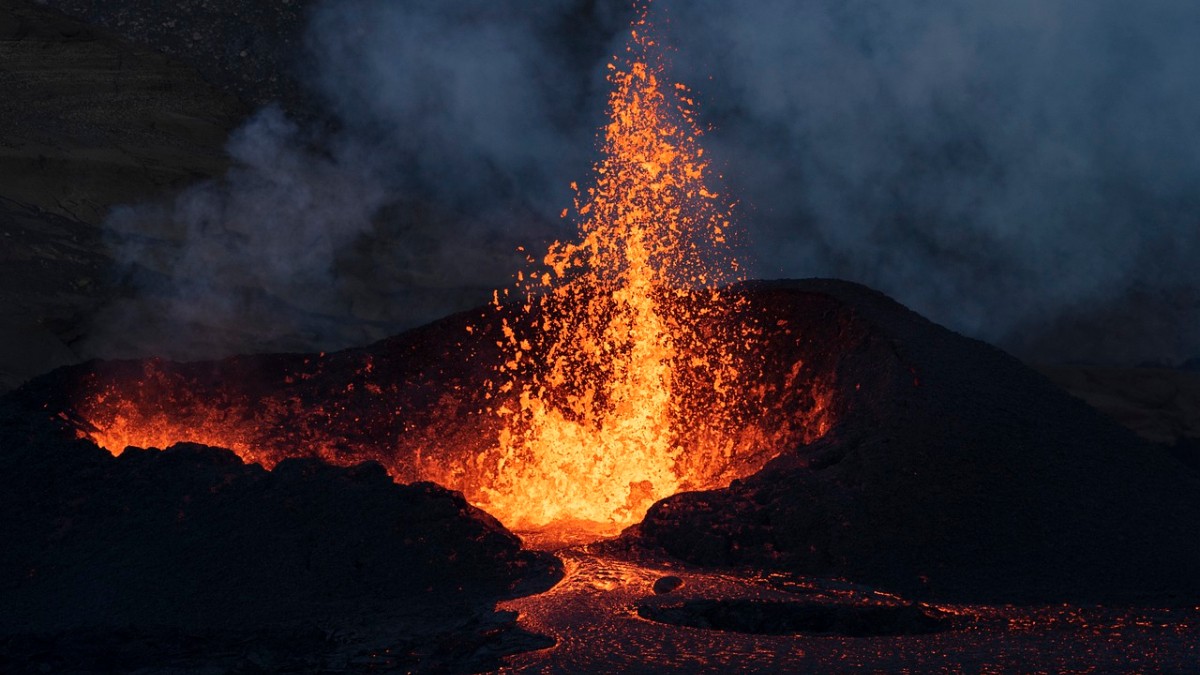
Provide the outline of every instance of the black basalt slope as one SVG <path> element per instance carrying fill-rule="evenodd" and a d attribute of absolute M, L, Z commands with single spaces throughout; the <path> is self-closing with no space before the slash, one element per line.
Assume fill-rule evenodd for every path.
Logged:
<path fill-rule="evenodd" d="M 1001 351 L 938 326 L 879 293 L 855 284 L 825 280 L 752 283 L 744 289 L 754 308 L 787 321 L 794 330 L 833 337 L 812 345 L 810 358 L 828 361 L 834 386 L 833 425 L 827 436 L 804 447 L 790 448 L 755 475 L 726 489 L 680 494 L 657 503 L 629 537 L 696 564 L 742 566 L 846 577 L 925 597 L 1026 602 L 1077 600 L 1159 601 L 1200 597 L 1200 475 L 1161 446 L 1149 444 Z"/>

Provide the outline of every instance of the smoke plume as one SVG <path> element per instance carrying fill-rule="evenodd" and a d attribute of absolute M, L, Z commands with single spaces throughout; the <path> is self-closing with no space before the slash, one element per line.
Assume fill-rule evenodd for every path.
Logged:
<path fill-rule="evenodd" d="M 1193 67 L 1200 62 L 1200 6 L 1190 0 L 1147 0 L 1135 9 L 1117 0 L 822 0 L 737 3 L 712 0 L 655 0 L 650 14 L 672 48 L 673 74 L 693 88 L 709 131 L 704 140 L 738 209 L 756 276 L 838 276 L 874 286 L 943 324 L 1038 360 L 1177 361 L 1200 354 L 1200 93 Z M 517 245 L 533 250 L 572 231 L 557 215 L 570 202 L 569 181 L 586 181 L 605 99 L 604 64 L 621 51 L 631 10 L 622 3 L 596 0 L 403 2 L 347 0 L 312 7 L 302 78 L 333 124 L 297 124 L 276 108 L 258 113 L 229 143 L 236 166 L 223 180 L 195 187 L 167 206 L 138 206 L 114 214 L 117 249 L 135 275 L 136 300 L 111 310 L 110 325 L 153 298 L 154 316 L 226 336 L 199 351 L 339 345 L 367 340 L 480 300 L 518 267 Z M 146 243 L 170 239 L 170 256 Z"/>

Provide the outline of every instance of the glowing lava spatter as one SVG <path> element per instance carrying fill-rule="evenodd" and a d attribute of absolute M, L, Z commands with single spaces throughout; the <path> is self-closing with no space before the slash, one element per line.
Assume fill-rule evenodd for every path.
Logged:
<path fill-rule="evenodd" d="M 509 358 L 500 368 L 499 393 L 517 392 L 515 405 L 498 407 L 507 424 L 500 439 L 495 480 L 481 492 L 483 504 L 511 525 L 539 527 L 558 520 L 587 521 L 611 529 L 638 521 L 651 503 L 698 482 L 681 454 L 704 453 L 706 420 L 730 406 L 738 361 L 725 340 L 712 340 L 715 324 L 702 307 L 719 304 L 719 285 L 738 279 L 738 266 L 727 245 L 728 214 L 718 197 L 705 186 L 708 170 L 685 86 L 666 83 L 661 53 L 644 16 L 635 21 L 625 59 L 610 66 L 609 122 L 604 130 L 603 158 L 595 167 L 595 185 L 581 193 L 575 184 L 580 241 L 552 244 L 541 269 L 519 276 L 525 311 L 541 329 L 530 339 L 505 326 Z M 703 378 L 687 377 L 688 371 L 703 371 Z"/>

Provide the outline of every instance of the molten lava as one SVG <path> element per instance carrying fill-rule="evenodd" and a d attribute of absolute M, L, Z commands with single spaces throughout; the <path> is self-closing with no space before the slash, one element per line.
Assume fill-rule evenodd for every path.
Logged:
<path fill-rule="evenodd" d="M 634 22 L 625 57 L 610 65 L 609 117 L 592 186 L 575 192 L 579 240 L 553 243 L 543 260 L 518 274 L 515 292 L 497 293 L 493 308 L 471 318 L 453 317 L 364 349 L 311 357 L 239 357 L 215 363 L 174 364 L 158 361 L 99 364 L 78 383 L 78 398 L 59 415 L 85 437 L 118 455 L 128 445 L 159 448 L 184 440 L 231 448 L 244 459 L 269 467 L 289 456 L 315 456 L 340 465 L 379 460 L 397 481 L 431 480 L 460 491 L 512 528 L 604 535 L 638 521 L 654 501 L 681 491 L 714 488 L 755 472 L 780 451 L 814 439 L 827 431 L 835 358 L 815 339 L 791 328 L 795 307 L 756 300 L 737 284 L 741 272 L 731 252 L 728 208 L 705 183 L 710 178 L 686 86 L 666 82 L 663 61 L 644 14 Z"/>
<path fill-rule="evenodd" d="M 525 312 L 539 318 L 541 330 L 530 341 L 506 329 L 508 359 L 500 367 L 500 392 L 518 391 L 517 405 L 498 408 L 506 423 L 500 438 L 494 482 L 482 491 L 484 506 L 510 523 L 537 528 L 558 520 L 588 521 L 604 529 L 636 523 L 653 502 L 687 487 L 710 485 L 712 462 L 696 461 L 696 455 L 729 453 L 720 434 L 711 433 L 713 422 L 736 405 L 739 357 L 731 340 L 712 340 L 716 324 L 696 297 L 715 307 L 722 301 L 719 285 L 737 279 L 738 267 L 727 247 L 728 215 L 705 183 L 708 170 L 685 86 L 667 84 L 656 44 L 643 17 L 636 22 L 623 64 L 609 64 L 611 92 L 601 160 L 595 167 L 595 185 L 576 197 L 580 241 L 554 244 L 544 258 L 544 267 L 519 276 Z"/>

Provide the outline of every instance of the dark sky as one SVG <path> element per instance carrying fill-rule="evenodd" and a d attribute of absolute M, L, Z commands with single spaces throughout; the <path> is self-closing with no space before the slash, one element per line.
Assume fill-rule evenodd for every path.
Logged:
<path fill-rule="evenodd" d="M 672 49 L 672 75 L 694 89 L 708 131 L 705 140 L 745 234 L 754 277 L 837 276 L 873 285 L 940 323 L 1037 360 L 1176 364 L 1200 354 L 1200 4 L 1192 0 L 805 0 L 655 0 L 651 15 Z M 386 218 L 396 219 L 388 258 L 371 259 L 400 271 L 375 283 L 414 287 L 503 285 L 515 267 L 514 245 L 572 234 L 556 215 L 571 202 L 570 181 L 586 182 L 607 93 L 603 65 L 621 50 L 630 10 L 623 2 L 488 0 L 344 0 L 316 5 L 308 31 L 303 82 L 337 123 L 318 131 L 274 108 L 258 114 L 229 143 L 240 166 L 223 182 L 197 188 L 164 208 L 121 211 L 116 217 L 130 222 L 168 214 L 190 227 L 190 248 L 179 268 L 188 307 L 204 292 L 219 297 L 233 278 L 324 312 L 355 299 L 337 267 Z M 252 245 L 239 254 L 212 237 L 212 221 L 235 222 Z M 424 219 L 395 215 L 395 204 L 416 201 L 450 216 Z M 121 254 L 134 261 L 140 252 L 126 245 Z"/>

